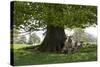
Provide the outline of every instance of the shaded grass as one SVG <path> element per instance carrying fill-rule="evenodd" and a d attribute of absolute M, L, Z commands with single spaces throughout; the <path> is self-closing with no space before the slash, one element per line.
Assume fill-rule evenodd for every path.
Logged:
<path fill-rule="evenodd" d="M 68 54 L 56 53 L 45 52 L 41 52 L 34 50 L 34 47 L 30 45 L 14 45 L 14 65 L 32 65 L 41 64 L 45 64 L 60 63 L 64 63 L 75 62 L 90 61 L 96 61 L 97 59 L 96 45 L 92 45 L 87 47 L 85 47 L 81 49 L 79 49 L 81 50 L 77 52 L 72 54 Z"/>

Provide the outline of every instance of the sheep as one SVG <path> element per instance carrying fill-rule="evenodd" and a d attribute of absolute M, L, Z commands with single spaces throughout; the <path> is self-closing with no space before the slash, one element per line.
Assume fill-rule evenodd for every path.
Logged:
<path fill-rule="evenodd" d="M 71 53 L 72 49 L 72 40 L 70 35 L 69 38 L 68 36 L 64 43 L 64 48 L 63 46 L 62 52 L 67 53 Z"/>
<path fill-rule="evenodd" d="M 82 42 L 83 44 L 82 40 L 80 43 L 80 41 L 76 41 L 71 37 L 73 36 L 68 36 L 64 43 L 64 48 L 63 46 L 62 52 L 67 53 L 67 54 L 72 53 L 78 51 L 78 49 L 82 48 Z"/>

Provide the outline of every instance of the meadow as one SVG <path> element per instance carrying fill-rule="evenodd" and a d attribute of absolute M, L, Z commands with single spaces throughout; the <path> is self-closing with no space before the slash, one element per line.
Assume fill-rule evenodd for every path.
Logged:
<path fill-rule="evenodd" d="M 12 47 L 14 54 L 14 59 L 13 57 L 14 61 L 14 66 L 30 65 L 45 64 L 51 64 L 60 63 L 64 63 L 79 62 L 92 61 L 96 61 L 97 59 L 97 45 L 88 45 L 82 48 L 78 51 L 74 53 L 70 54 L 57 53 L 45 52 L 40 52 L 36 50 L 35 51 L 35 47 L 38 47 L 36 46 L 29 45 L 23 44 L 13 44 L 13 49 Z"/>

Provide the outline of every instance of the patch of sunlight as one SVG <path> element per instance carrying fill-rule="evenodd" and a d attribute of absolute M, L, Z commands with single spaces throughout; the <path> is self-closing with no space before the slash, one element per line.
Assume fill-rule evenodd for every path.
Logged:
<path fill-rule="evenodd" d="M 18 49 L 25 48 L 30 46 L 32 45 L 22 44 L 13 44 L 13 49 Z"/>

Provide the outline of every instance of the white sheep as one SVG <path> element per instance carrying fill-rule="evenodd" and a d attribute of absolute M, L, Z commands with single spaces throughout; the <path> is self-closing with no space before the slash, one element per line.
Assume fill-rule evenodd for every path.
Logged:
<path fill-rule="evenodd" d="M 71 53 L 73 45 L 72 47 L 72 40 L 70 36 L 68 36 L 64 43 L 64 48 L 63 46 L 62 52 L 69 53 Z"/>
<path fill-rule="evenodd" d="M 82 42 L 75 41 L 72 37 L 73 36 L 68 36 L 64 43 L 64 48 L 63 46 L 62 52 L 69 53 L 75 52 L 80 48 L 82 47 Z"/>

